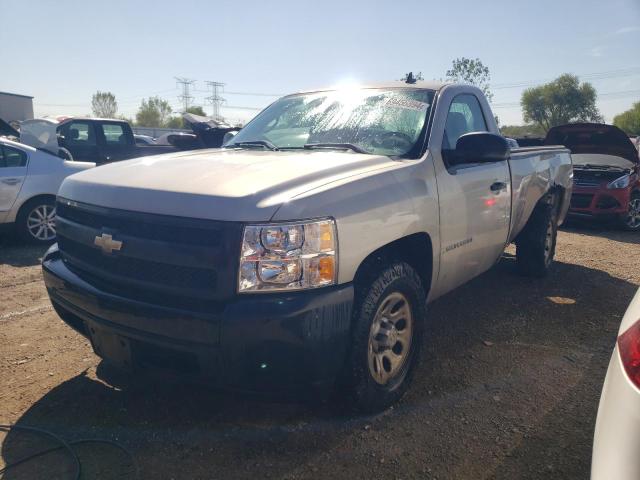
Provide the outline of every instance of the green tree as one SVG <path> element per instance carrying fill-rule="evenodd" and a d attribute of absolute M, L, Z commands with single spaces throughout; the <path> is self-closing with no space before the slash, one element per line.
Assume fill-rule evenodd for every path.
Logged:
<path fill-rule="evenodd" d="M 180 129 L 184 128 L 184 123 L 182 118 L 177 116 L 174 116 L 169 119 L 166 124 L 166 128 L 169 128 Z"/>
<path fill-rule="evenodd" d="M 525 122 L 533 122 L 546 131 L 554 126 L 575 122 L 602 122 L 602 118 L 596 106 L 596 100 L 597 94 L 595 89 L 588 81 L 581 84 L 577 76 L 565 73 L 552 82 L 536 87 L 525 90 L 520 98 Z"/>
<path fill-rule="evenodd" d="M 640 101 L 633 104 L 632 108 L 614 117 L 613 124 L 621 129 L 630 135 L 640 135 Z"/>
<path fill-rule="evenodd" d="M 202 107 L 200 106 L 192 106 L 188 108 L 187 107 L 186 113 L 190 113 L 196 115 L 203 116 L 207 116 Z"/>
<path fill-rule="evenodd" d="M 446 76 L 447 80 L 452 82 L 470 84 L 475 86 L 482 90 L 489 101 L 494 97 L 490 90 L 490 80 L 491 80 L 489 68 L 484 65 L 479 58 L 471 59 L 462 57 L 453 60 L 451 69 L 446 72 Z"/>
<path fill-rule="evenodd" d="M 110 92 L 105 92 L 97 91 L 92 97 L 92 112 L 95 117 L 106 118 L 115 118 L 117 111 L 117 103 L 115 95 Z"/>
<path fill-rule="evenodd" d="M 143 99 L 136 115 L 136 119 L 137 125 L 144 127 L 164 127 L 168 122 L 172 109 L 168 102 L 156 96 L 148 99 Z"/>

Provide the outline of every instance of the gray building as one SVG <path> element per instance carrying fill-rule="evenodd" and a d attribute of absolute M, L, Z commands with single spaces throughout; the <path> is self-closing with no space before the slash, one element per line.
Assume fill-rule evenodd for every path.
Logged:
<path fill-rule="evenodd" d="M 25 95 L 4 92 L 0 92 L 0 118 L 8 122 L 20 121 L 34 118 L 33 103 L 33 97 Z"/>

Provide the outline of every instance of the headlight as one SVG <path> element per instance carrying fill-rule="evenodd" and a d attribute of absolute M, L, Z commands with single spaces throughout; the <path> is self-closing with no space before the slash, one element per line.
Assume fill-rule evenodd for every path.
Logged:
<path fill-rule="evenodd" d="M 627 174 L 609 183 L 607 186 L 608 189 L 620 189 L 628 187 L 630 183 L 631 177 L 629 174 Z"/>
<path fill-rule="evenodd" d="M 325 220 L 293 223 L 258 225 L 248 225 L 244 229 L 239 272 L 238 292 L 246 292 L 289 290 L 296 290 L 320 287 L 335 284 L 337 274 L 337 246 L 335 221 L 330 219 Z"/>

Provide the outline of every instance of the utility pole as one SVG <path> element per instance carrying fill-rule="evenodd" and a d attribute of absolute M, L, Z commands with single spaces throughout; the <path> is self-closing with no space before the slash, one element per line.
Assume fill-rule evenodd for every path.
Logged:
<path fill-rule="evenodd" d="M 180 85 L 182 89 L 182 94 L 178 96 L 183 104 L 183 113 L 185 113 L 194 97 L 190 95 L 190 88 L 195 84 L 195 80 L 182 77 L 174 77 L 178 85 Z"/>
<path fill-rule="evenodd" d="M 222 105 L 226 101 L 223 97 L 219 96 L 222 91 L 225 84 L 220 82 L 212 81 L 207 81 L 206 83 L 211 89 L 212 95 L 205 99 L 210 103 L 211 103 L 213 112 L 212 117 L 216 120 L 221 120 L 220 109 Z"/>

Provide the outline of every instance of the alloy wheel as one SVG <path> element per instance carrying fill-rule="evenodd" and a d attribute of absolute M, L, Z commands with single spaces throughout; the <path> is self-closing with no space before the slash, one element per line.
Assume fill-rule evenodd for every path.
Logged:
<path fill-rule="evenodd" d="M 640 227 L 640 197 L 635 197 L 630 200 L 629 204 L 627 217 L 626 222 L 627 227 L 634 230 Z"/>
<path fill-rule="evenodd" d="M 54 239 L 56 235 L 55 224 L 55 217 L 56 209 L 54 205 L 43 204 L 45 205 L 40 205 L 31 210 L 31 211 L 27 217 L 27 228 L 30 234 L 36 239 L 40 241 L 50 241 Z"/>

